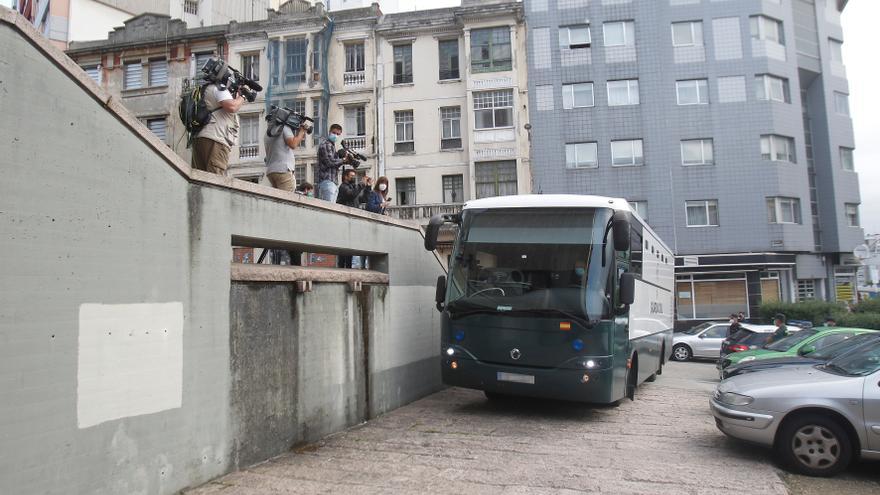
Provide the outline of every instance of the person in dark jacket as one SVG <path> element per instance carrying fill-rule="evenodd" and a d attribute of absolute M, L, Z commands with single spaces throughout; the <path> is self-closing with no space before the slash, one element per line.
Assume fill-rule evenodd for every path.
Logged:
<path fill-rule="evenodd" d="M 732 337 L 734 335 L 742 329 L 740 322 L 740 320 L 736 314 L 731 314 L 729 318 L 729 322 L 730 324 L 728 332 L 728 337 Z"/>
<path fill-rule="evenodd" d="M 373 190 L 370 194 L 367 202 L 366 209 L 371 212 L 379 214 L 385 214 L 385 209 L 390 203 L 391 198 L 387 196 L 388 192 L 388 186 L 389 182 L 386 176 L 382 176 L 377 179 L 376 184 Z"/>
<path fill-rule="evenodd" d="M 767 342 L 767 344 L 773 343 L 787 336 L 787 328 L 785 324 L 786 320 L 786 316 L 782 313 L 778 313 L 774 318 L 774 324 L 777 328 L 770 338 Z"/>
<path fill-rule="evenodd" d="M 367 203 L 368 198 L 372 184 L 372 179 L 365 176 L 360 184 L 357 183 L 357 175 L 354 169 L 346 169 L 343 173 L 343 179 L 338 190 L 337 203 L 359 209 L 361 204 Z"/>

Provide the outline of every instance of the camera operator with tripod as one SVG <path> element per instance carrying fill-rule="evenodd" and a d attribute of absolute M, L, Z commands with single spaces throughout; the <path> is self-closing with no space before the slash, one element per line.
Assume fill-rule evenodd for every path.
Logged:
<path fill-rule="evenodd" d="M 267 132 L 264 140 L 266 152 L 265 162 L 267 169 L 267 176 L 274 188 L 293 192 L 296 186 L 296 179 L 293 174 L 295 163 L 294 150 L 298 147 L 307 134 L 311 134 L 312 128 L 306 123 L 313 120 L 287 108 L 279 108 L 273 105 L 266 117 L 267 125 Z"/>

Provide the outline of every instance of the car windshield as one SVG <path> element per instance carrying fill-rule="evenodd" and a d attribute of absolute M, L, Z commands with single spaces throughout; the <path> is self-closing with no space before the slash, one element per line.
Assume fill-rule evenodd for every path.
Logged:
<path fill-rule="evenodd" d="M 764 347 L 766 349 L 774 351 L 784 352 L 789 350 L 808 339 L 812 336 L 819 332 L 815 330 L 801 330 L 801 331 L 783 338 Z"/>
<path fill-rule="evenodd" d="M 695 335 L 715 324 L 714 322 L 706 322 L 691 328 L 681 333 L 691 335 Z"/>
<path fill-rule="evenodd" d="M 461 233 L 456 243 L 451 261 L 449 286 L 447 298 L 451 312 L 494 311 L 513 314 L 554 312 L 592 321 L 611 317 L 611 294 L 606 291 L 615 261 L 612 242 L 604 237 L 611 215 L 609 209 L 565 208 L 508 208 L 504 209 L 464 210 Z"/>
<path fill-rule="evenodd" d="M 878 340 L 878 335 L 874 333 L 865 333 L 856 335 L 842 341 L 829 345 L 826 347 L 807 354 L 808 357 L 821 360 L 829 360 L 841 355 L 854 349 L 859 346 L 871 341 Z"/>
<path fill-rule="evenodd" d="M 865 376 L 871 374 L 880 370 L 880 341 L 870 344 L 865 345 L 830 361 L 824 365 L 820 365 L 820 369 L 837 374 L 843 374 L 853 376 Z"/>

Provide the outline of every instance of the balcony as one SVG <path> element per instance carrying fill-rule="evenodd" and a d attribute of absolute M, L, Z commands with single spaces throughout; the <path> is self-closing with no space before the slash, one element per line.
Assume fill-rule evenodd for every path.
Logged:
<path fill-rule="evenodd" d="M 364 86 L 366 82 L 365 71 L 352 71 L 350 72 L 345 72 L 343 75 L 343 82 L 345 88 L 359 88 Z"/>
<path fill-rule="evenodd" d="M 345 140 L 346 143 L 352 150 L 357 151 L 363 154 L 367 154 L 366 148 L 367 148 L 367 136 L 355 136 L 353 137 L 346 137 Z"/>
<path fill-rule="evenodd" d="M 253 145 L 243 145 L 239 147 L 239 159 L 251 159 L 259 157 L 259 145 L 255 144 Z"/>
<path fill-rule="evenodd" d="M 452 203 L 448 204 L 430 204 L 418 205 L 396 206 L 389 206 L 387 209 L 388 214 L 393 217 L 404 220 L 413 220 L 417 221 L 421 224 L 426 224 L 431 217 L 438 214 L 454 214 L 462 212 L 463 203 Z"/>

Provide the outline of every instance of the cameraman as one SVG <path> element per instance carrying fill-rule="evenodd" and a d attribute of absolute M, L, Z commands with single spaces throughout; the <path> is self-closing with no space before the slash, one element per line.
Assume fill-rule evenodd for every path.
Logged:
<path fill-rule="evenodd" d="M 226 175 L 230 150 L 237 143 L 239 130 L 239 122 L 237 114 L 245 100 L 240 91 L 234 98 L 228 89 L 221 89 L 217 78 L 205 87 L 204 98 L 207 108 L 211 113 L 210 121 L 202 129 L 193 142 L 193 149 L 192 160 L 194 168 L 223 176 Z"/>
<path fill-rule="evenodd" d="M 346 168 L 342 174 L 343 179 L 338 189 L 337 203 L 354 208 L 359 208 L 367 202 L 372 184 L 372 179 L 368 177 L 364 176 L 360 184 L 357 183 L 357 174 L 354 168 Z"/>
<path fill-rule="evenodd" d="M 305 125 L 300 125 L 296 133 L 288 124 L 278 124 L 275 118 L 275 110 L 266 116 L 267 124 L 267 133 L 264 139 L 266 154 L 265 161 L 267 169 L 267 177 L 274 188 L 286 191 L 293 192 L 296 186 L 296 179 L 293 174 L 295 161 L 294 150 L 298 147 L 305 137 L 308 129 Z"/>
<path fill-rule="evenodd" d="M 338 124 L 331 124 L 328 136 L 320 141 L 318 152 L 317 194 L 318 198 L 335 203 L 337 199 L 338 191 L 338 179 L 339 169 L 345 164 L 350 163 L 349 155 L 342 159 L 338 157 L 335 144 L 342 132 L 342 126 Z"/>

